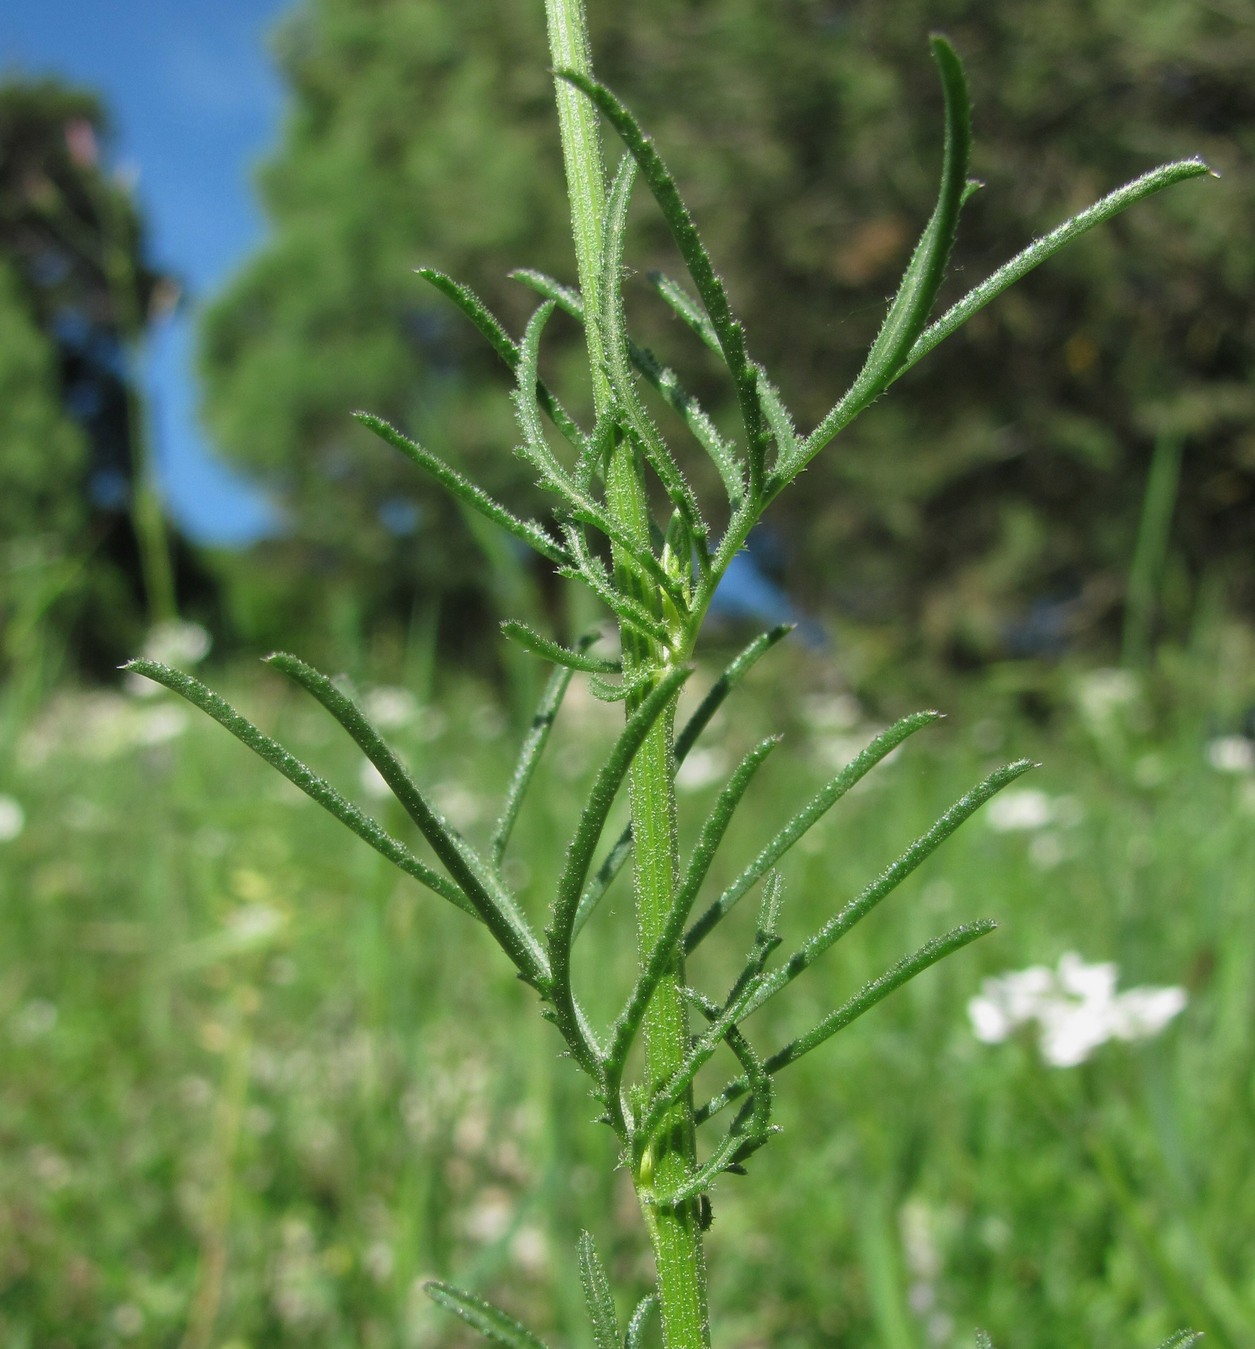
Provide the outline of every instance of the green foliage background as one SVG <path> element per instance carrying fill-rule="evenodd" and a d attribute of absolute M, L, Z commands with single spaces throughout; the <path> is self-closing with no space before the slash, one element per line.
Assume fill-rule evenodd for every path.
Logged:
<path fill-rule="evenodd" d="M 1000 301 L 926 363 L 778 504 L 774 523 L 792 546 L 790 584 L 814 606 L 871 627 L 876 662 L 923 650 L 961 661 L 998 654 L 1034 599 L 1058 599 L 1056 637 L 1101 643 L 1115 632 L 1150 457 L 1158 437 L 1182 438 L 1186 449 L 1162 621 L 1184 628 L 1200 575 L 1219 575 L 1234 604 L 1252 599 L 1247 549 L 1255 511 L 1255 393 L 1250 384 L 1252 262 L 1242 222 L 1251 216 L 1255 104 L 1247 78 L 1255 43 L 1240 13 L 1166 0 L 1059 5 L 939 3 L 693 3 L 592 7 L 600 75 L 632 104 L 668 154 L 762 358 L 802 417 L 819 418 L 855 370 L 931 201 L 939 153 L 936 96 L 924 37 L 941 27 L 964 55 L 976 102 L 975 172 L 989 184 L 968 208 L 954 260 L 954 288 L 970 284 L 1084 202 L 1163 158 L 1201 153 L 1226 176 L 1207 195 L 1173 194 L 1119 221 Z M 202 346 L 206 417 L 220 447 L 285 502 L 293 536 L 270 550 L 270 573 L 317 579 L 321 595 L 372 594 L 356 624 L 404 612 L 416 590 L 456 597 L 460 609 L 483 589 L 484 561 L 450 508 L 344 415 L 358 405 L 395 420 L 517 502 L 529 493 L 525 470 L 506 452 L 516 437 L 493 358 L 411 270 L 428 263 L 470 281 L 521 328 L 531 297 L 505 277 L 523 264 L 573 276 L 539 13 L 498 0 L 457 4 L 308 0 L 284 27 L 275 49 L 292 94 L 283 145 L 259 177 L 273 236 L 206 318 Z M 647 340 L 692 377 L 710 403 L 731 399 L 640 278 L 631 320 Z M 629 264 L 677 271 L 661 222 L 642 208 Z M 558 374 L 579 349 L 578 333 L 555 326 L 547 361 Z M 408 503 L 419 511 L 413 533 L 394 528 Z"/>

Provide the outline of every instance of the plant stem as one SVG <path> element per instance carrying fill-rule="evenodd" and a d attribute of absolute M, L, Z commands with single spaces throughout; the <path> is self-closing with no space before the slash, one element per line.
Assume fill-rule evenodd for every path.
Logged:
<path fill-rule="evenodd" d="M 686 1098 L 665 1115 L 655 1139 L 633 1172 L 654 1251 L 665 1349 L 707 1349 L 710 1344 L 702 1235 L 696 1199 L 666 1210 L 653 1204 L 654 1191 L 673 1191 L 688 1176 L 695 1161 L 695 1129 L 691 1098 Z M 633 835 L 633 868 L 639 956 L 643 960 L 662 932 L 678 883 L 677 815 L 674 788 L 674 706 L 655 725 L 633 761 L 629 779 Z M 600 323 L 602 225 L 606 207 L 606 182 L 596 112 L 580 92 L 557 80 L 557 100 L 596 414 L 604 414 L 612 403 Z M 654 994 L 643 1022 L 646 1090 L 651 1092 L 678 1070 L 688 1050 L 689 1027 L 681 960 Z M 607 502 L 627 535 L 647 549 L 651 546 L 647 500 L 640 458 L 625 437 L 617 436 L 606 467 Z M 583 0 L 545 0 L 551 56 L 555 69 L 569 69 L 591 77 L 591 62 Z M 671 655 L 626 627 L 621 631 L 626 679 L 646 668 L 662 674 Z M 620 584 L 655 612 L 660 612 L 658 597 L 616 545 L 613 559 Z M 629 716 L 648 689 L 639 689 L 627 705 Z"/>

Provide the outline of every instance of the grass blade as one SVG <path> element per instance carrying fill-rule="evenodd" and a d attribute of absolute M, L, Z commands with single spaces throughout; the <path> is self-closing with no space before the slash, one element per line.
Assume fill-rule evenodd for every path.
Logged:
<path fill-rule="evenodd" d="M 561 564 L 570 561 L 567 555 L 538 522 L 521 520 L 459 472 L 424 447 L 407 437 L 383 419 L 368 413 L 359 411 L 353 414 L 354 418 L 427 472 L 458 499 L 555 563 Z"/>
<path fill-rule="evenodd" d="M 701 916 L 686 935 L 684 952 L 691 953 L 732 908 L 828 810 L 889 753 L 914 733 L 940 719 L 941 713 L 934 711 L 924 711 L 909 715 L 875 738 L 858 756 L 807 802 L 805 806 L 786 823 L 715 902 Z"/>
<path fill-rule="evenodd" d="M 966 193 L 971 141 L 971 113 L 966 81 L 958 58 L 947 39 L 934 34 L 930 42 L 942 83 L 945 108 L 945 138 L 938 200 L 921 236 L 881 328 L 854 383 L 790 461 L 779 463 L 778 475 L 787 482 L 850 421 L 871 402 L 901 373 L 913 344 L 923 330 L 937 297 L 956 234 L 960 210 Z"/>
<path fill-rule="evenodd" d="M 224 699 L 193 677 L 150 660 L 136 659 L 121 668 L 144 676 L 170 689 L 207 714 L 394 865 L 477 920 L 481 915 L 459 887 L 414 856 L 408 849 L 275 740 L 265 734 Z"/>
<path fill-rule="evenodd" d="M 441 1281 L 428 1281 L 423 1286 L 425 1292 L 436 1304 L 458 1316 L 490 1340 L 511 1349 L 546 1349 L 545 1344 L 517 1321 L 487 1301 Z"/>
<path fill-rule="evenodd" d="M 957 302 L 919 336 L 905 356 L 894 377 L 901 375 L 975 314 L 1017 281 L 1087 231 L 1111 219 L 1136 203 L 1176 183 L 1214 172 L 1202 159 L 1194 158 L 1162 165 L 1117 189 L 1032 243 Z"/>
<path fill-rule="evenodd" d="M 620 661 L 589 655 L 581 651 L 573 650 L 541 635 L 524 622 L 517 620 L 507 620 L 501 623 L 501 630 L 506 637 L 530 653 L 570 670 L 591 673 L 617 673 L 621 667 Z"/>
<path fill-rule="evenodd" d="M 677 769 L 685 760 L 700 736 L 733 689 L 763 655 L 793 630 L 793 625 L 783 624 L 761 634 L 750 642 L 724 670 L 677 735 L 674 752 Z M 579 933 L 630 855 L 631 847 L 630 825 L 621 835 L 593 877 L 581 898 L 572 936 Z"/>
<path fill-rule="evenodd" d="M 277 653 L 267 658 L 268 662 L 304 688 L 334 716 L 372 762 L 452 877 L 479 913 L 487 927 L 528 982 L 539 988 L 549 977 L 543 950 L 516 904 L 493 871 L 429 804 L 406 769 L 360 710 L 329 678 L 288 653 Z"/>
<path fill-rule="evenodd" d="M 721 355 L 732 377 L 747 438 L 751 498 L 760 499 L 764 479 L 767 433 L 757 394 L 757 372 L 747 355 L 742 327 L 733 316 L 725 288 L 716 273 L 691 216 L 681 198 L 675 180 L 630 111 L 610 90 L 575 71 L 563 70 L 556 73 L 581 90 L 609 120 L 636 161 L 666 221 L 717 334 Z"/>
<path fill-rule="evenodd" d="M 425 267 L 417 269 L 417 274 L 450 299 L 483 335 L 513 374 L 517 374 L 521 350 L 501 324 L 474 291 L 435 269 Z M 583 440 L 580 430 L 542 380 L 537 383 L 537 394 L 540 404 L 558 429 L 574 445 L 579 446 Z"/>
<path fill-rule="evenodd" d="M 619 1349 L 620 1341 L 617 1316 L 608 1277 L 592 1236 L 588 1231 L 582 1231 L 579 1239 L 578 1252 L 579 1271 L 587 1309 L 592 1326 L 595 1349 Z"/>

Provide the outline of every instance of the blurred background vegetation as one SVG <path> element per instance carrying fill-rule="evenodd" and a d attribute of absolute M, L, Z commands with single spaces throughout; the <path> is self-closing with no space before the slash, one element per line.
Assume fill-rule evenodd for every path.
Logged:
<path fill-rule="evenodd" d="M 1005 932 L 917 986 L 782 1087 L 790 1141 L 750 1183 L 717 1193 L 713 1265 L 726 1345 L 967 1345 L 980 1322 L 1004 1345 L 1147 1344 L 1190 1322 L 1230 1349 L 1255 1345 L 1255 1053 L 1252 961 L 1255 446 L 1251 222 L 1255 215 L 1255 24 L 1235 0 L 1006 1 L 644 1 L 591 7 L 600 74 L 635 107 L 673 165 L 762 360 L 803 420 L 820 418 L 855 372 L 934 197 L 940 105 L 925 34 L 945 29 L 966 62 L 976 107 L 975 173 L 988 184 L 965 211 L 950 296 L 1095 196 L 1165 159 L 1200 153 L 1224 176 L 1155 198 L 1048 264 L 929 358 L 820 459 L 752 544 L 757 566 L 828 641 L 781 655 L 714 739 L 713 773 L 789 710 L 797 748 L 764 795 L 762 829 L 878 722 L 922 696 L 953 711 L 953 726 L 833 825 L 831 851 L 798 859 L 790 884 L 800 935 L 997 757 L 1029 753 L 1048 762 L 1034 825 L 1004 834 L 975 822 L 847 960 L 846 983 L 958 919 L 992 911 Z M 591 1212 L 606 1244 L 625 1197 L 540 1024 L 519 1033 L 522 993 L 489 967 L 473 928 L 432 908 L 356 844 L 328 832 L 215 727 L 120 690 L 112 668 L 178 613 L 212 630 L 217 683 L 388 818 L 341 745 L 240 659 L 280 645 L 355 675 L 465 829 L 486 825 L 534 673 L 502 656 L 494 619 L 525 613 L 559 631 L 578 623 L 559 585 L 479 530 L 347 415 L 360 406 L 393 420 L 517 504 L 536 508 L 496 359 L 412 269 L 430 264 L 468 281 L 519 331 L 533 298 L 507 272 L 530 265 L 573 280 L 541 14 L 513 0 L 301 0 L 273 39 L 290 98 L 282 140 L 257 179 L 271 236 L 205 315 L 199 338 L 204 417 L 217 450 L 267 489 L 284 528 L 244 551 L 195 548 L 160 516 L 136 373 L 146 335 L 179 289 L 150 259 L 138 207 L 108 162 L 108 113 L 90 91 L 12 82 L 0 88 L 0 817 L 6 1083 L 0 1120 L 0 1339 L 11 1346 L 455 1344 L 413 1291 L 420 1274 L 465 1277 L 574 1343 L 582 1332 L 567 1252 Z M 1165 1039 L 1062 1073 L 1044 1071 L 1028 1046 L 976 1047 L 961 1011 L 980 974 L 1053 959 L 1065 949 L 1119 961 L 1130 982 L 1184 983 L 1191 1007 Z M 539 906 L 607 722 L 580 700 L 516 865 Z M 649 269 L 680 270 L 660 223 L 641 201 L 630 245 L 632 324 L 725 416 L 730 393 L 645 284 Z M 555 382 L 578 380 L 580 334 L 555 320 L 544 360 Z M 625 1292 L 644 1280 L 638 1247 L 618 1237 L 615 1272 Z M 591 934 L 602 969 L 622 971 L 622 933 Z"/>

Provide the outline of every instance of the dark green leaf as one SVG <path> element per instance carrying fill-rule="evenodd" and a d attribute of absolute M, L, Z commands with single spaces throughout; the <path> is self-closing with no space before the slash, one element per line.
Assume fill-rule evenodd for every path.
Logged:
<path fill-rule="evenodd" d="M 563 646 L 555 641 L 544 637 L 526 624 L 518 620 L 502 621 L 501 628 L 504 635 L 530 653 L 571 670 L 592 673 L 615 673 L 620 669 L 620 661 L 593 656 Z"/>
<path fill-rule="evenodd" d="M 578 1248 L 578 1264 L 587 1309 L 592 1326 L 595 1349 L 619 1349 L 619 1331 L 616 1311 L 607 1273 L 598 1253 L 592 1235 L 587 1231 L 582 1231 Z"/>
<path fill-rule="evenodd" d="M 440 1281 L 430 1281 L 422 1285 L 428 1296 L 440 1306 L 460 1317 L 487 1338 L 510 1349 L 546 1349 L 544 1343 L 513 1318 L 483 1299 Z"/>
<path fill-rule="evenodd" d="M 527 981 L 538 987 L 547 980 L 548 974 L 543 951 L 513 899 L 493 870 L 440 816 L 426 800 L 414 780 L 363 713 L 329 678 L 288 653 L 277 653 L 267 658 L 269 663 L 307 690 L 335 717 L 372 762 L 454 880 L 474 906 L 488 928 Z"/>
<path fill-rule="evenodd" d="M 133 660 L 122 668 L 150 678 L 175 692 L 207 714 L 381 854 L 406 873 L 475 918 L 481 917 L 473 904 L 459 888 L 417 858 L 410 851 L 277 742 L 265 734 L 216 693 L 191 676 L 149 660 Z"/>
<path fill-rule="evenodd" d="M 454 496 L 555 563 L 563 563 L 569 560 L 565 553 L 537 522 L 520 520 L 475 484 L 424 447 L 404 435 L 384 420 L 364 411 L 353 414 L 357 420 L 432 476 Z"/>
<path fill-rule="evenodd" d="M 685 942 L 686 953 L 691 953 L 730 910 L 826 812 L 890 752 L 918 730 L 939 720 L 942 715 L 935 711 L 924 711 L 907 716 L 878 736 L 848 765 L 810 800 L 772 839 L 690 929 Z"/>

